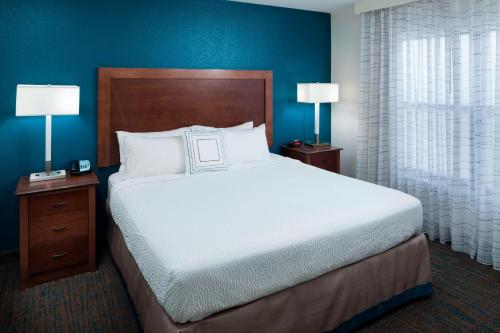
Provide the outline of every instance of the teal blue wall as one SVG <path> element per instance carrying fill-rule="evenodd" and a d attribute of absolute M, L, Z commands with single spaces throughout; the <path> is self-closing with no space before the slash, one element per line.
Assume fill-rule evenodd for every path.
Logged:
<path fill-rule="evenodd" d="M 71 159 L 90 159 L 95 166 L 96 158 L 97 101 L 97 68 L 101 66 L 112 67 L 125 67 L 251 69 L 273 70 L 274 74 L 274 152 L 278 151 L 279 144 L 293 138 L 313 139 L 314 116 L 313 105 L 296 103 L 296 82 L 328 82 L 330 78 L 330 16 L 327 14 L 214 0 L 145 1 L 39 0 L 0 0 L 0 205 L 1 209 L 0 232 L 0 252 L 18 248 L 18 205 L 14 192 L 18 177 L 43 169 L 44 153 L 44 119 L 40 117 L 15 118 L 16 84 L 73 84 L 81 87 L 80 116 L 54 117 L 53 122 L 53 168 L 64 168 Z M 330 116 L 328 106 L 323 105 L 321 131 L 324 140 L 330 139 Z M 100 188 L 98 198 L 101 208 L 105 192 L 106 175 L 114 170 L 98 170 L 103 184 Z"/>

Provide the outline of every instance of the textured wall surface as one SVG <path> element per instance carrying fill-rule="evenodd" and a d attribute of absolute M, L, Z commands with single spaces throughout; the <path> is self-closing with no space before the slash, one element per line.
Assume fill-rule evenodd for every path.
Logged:
<path fill-rule="evenodd" d="M 214 0 L 146 1 L 111 1 L 1 0 L 0 5 L 0 159 L 0 206 L 1 210 L 0 231 L 0 251 L 16 249 L 18 245 L 18 203 L 13 193 L 19 176 L 42 170 L 44 159 L 44 119 L 40 117 L 15 118 L 16 84 L 73 84 L 81 86 L 80 116 L 53 117 L 53 168 L 65 168 L 71 159 L 90 159 L 94 167 L 96 160 L 97 119 L 97 67 L 120 67 L 252 69 L 274 70 L 274 152 L 278 151 L 279 144 L 293 138 L 312 139 L 314 126 L 313 105 L 296 103 L 296 82 L 330 82 L 330 15 L 319 13 Z M 97 170 L 102 183 L 98 192 L 98 207 L 102 208 L 106 190 L 107 176 L 116 169 Z M 328 105 L 323 105 L 321 132 L 324 140 L 330 139 L 330 114 Z"/>

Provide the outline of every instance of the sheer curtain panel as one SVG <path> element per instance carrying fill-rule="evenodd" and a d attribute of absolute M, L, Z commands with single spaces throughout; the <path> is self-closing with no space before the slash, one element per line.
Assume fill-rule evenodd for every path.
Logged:
<path fill-rule="evenodd" d="M 357 171 L 358 178 L 404 191 L 420 199 L 424 210 L 424 230 L 433 240 L 450 241 L 453 250 L 465 252 L 483 264 L 492 265 L 494 269 L 500 270 L 500 0 L 422 0 L 407 5 L 369 12 L 362 15 L 361 50 L 361 103 L 359 125 Z"/>

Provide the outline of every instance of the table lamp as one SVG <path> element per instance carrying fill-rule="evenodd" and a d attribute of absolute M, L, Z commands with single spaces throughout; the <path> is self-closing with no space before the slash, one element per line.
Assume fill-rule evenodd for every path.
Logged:
<path fill-rule="evenodd" d="M 66 176 L 66 170 L 51 171 L 51 139 L 52 115 L 79 115 L 79 96 L 80 88 L 76 86 L 48 85 L 17 85 L 16 104 L 16 116 L 45 116 L 46 121 L 45 156 L 45 172 L 33 173 L 30 176 L 30 182 L 42 181 L 51 179 L 62 178 Z"/>
<path fill-rule="evenodd" d="M 305 103 L 315 103 L 315 143 L 307 142 L 304 144 L 314 147 L 330 146 L 330 143 L 320 143 L 319 138 L 320 112 L 320 103 L 331 103 L 338 102 L 339 92 L 339 86 L 335 83 L 299 83 L 297 86 L 297 101 Z"/>

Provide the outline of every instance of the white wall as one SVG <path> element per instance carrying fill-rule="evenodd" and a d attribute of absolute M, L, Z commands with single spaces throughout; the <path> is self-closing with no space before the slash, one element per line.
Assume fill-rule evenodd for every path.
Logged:
<path fill-rule="evenodd" d="M 331 75 L 332 81 L 339 84 L 339 102 L 332 105 L 332 145 L 344 148 L 341 154 L 341 173 L 348 176 L 354 177 L 356 169 L 356 158 L 357 126 L 359 103 L 360 51 L 360 15 L 355 15 L 354 2 L 338 8 L 331 15 L 332 62 L 331 65 L 332 71 Z"/>

